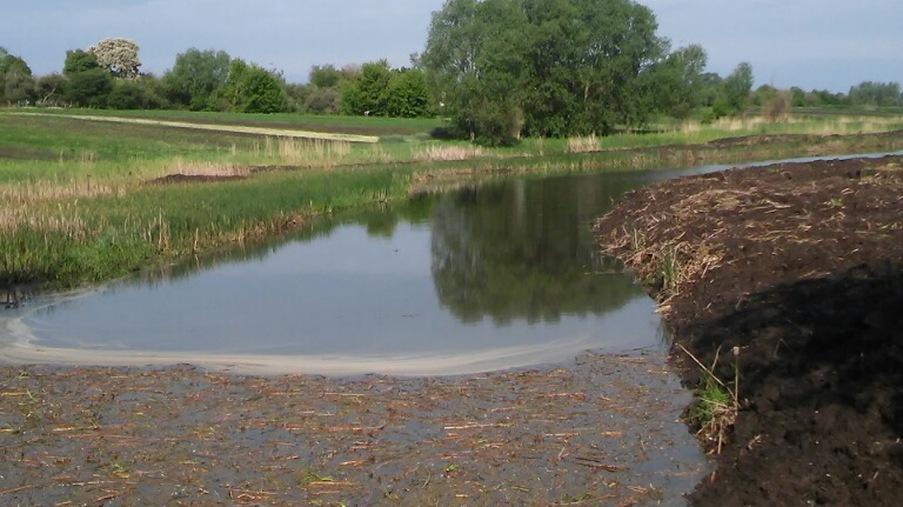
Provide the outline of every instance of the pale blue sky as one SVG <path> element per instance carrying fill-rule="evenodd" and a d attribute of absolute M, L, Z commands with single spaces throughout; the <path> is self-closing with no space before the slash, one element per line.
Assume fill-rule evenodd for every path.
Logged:
<path fill-rule="evenodd" d="M 0 0 L 0 45 L 24 57 L 39 74 L 61 69 L 65 49 L 85 47 L 106 36 L 127 36 L 140 42 L 145 70 L 160 73 L 172 64 L 175 54 L 189 47 L 226 49 L 230 54 L 283 70 L 290 80 L 304 81 L 312 64 L 329 62 L 341 64 L 387 57 L 395 66 L 408 63 L 409 55 L 423 49 L 431 12 L 441 7 L 442 0 Z M 903 81 L 903 4 L 898 0 L 640 0 L 656 12 L 662 33 L 678 45 L 699 42 L 709 51 L 710 69 L 725 75 L 739 61 L 751 61 L 758 82 L 846 91 L 850 85 L 863 80 Z"/>

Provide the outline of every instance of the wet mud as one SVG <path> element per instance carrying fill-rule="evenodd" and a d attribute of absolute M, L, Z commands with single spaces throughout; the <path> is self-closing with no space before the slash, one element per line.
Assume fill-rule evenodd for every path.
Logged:
<path fill-rule="evenodd" d="M 585 355 L 568 367 L 447 378 L 407 379 L 371 376 L 349 379 L 303 376 L 253 377 L 204 372 L 190 367 L 163 369 L 8 367 L 0 369 L 0 503 L 7 505 L 273 504 L 358 505 L 472 505 L 477 504 L 576 505 L 676 505 L 708 471 L 699 446 L 679 420 L 680 411 L 691 400 L 658 350 L 617 356 Z"/>

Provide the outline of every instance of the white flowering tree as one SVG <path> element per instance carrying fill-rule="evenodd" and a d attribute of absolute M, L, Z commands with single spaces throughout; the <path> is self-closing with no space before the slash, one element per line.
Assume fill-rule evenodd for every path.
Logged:
<path fill-rule="evenodd" d="M 135 41 L 123 38 L 107 38 L 102 40 L 95 45 L 90 47 L 88 51 L 96 56 L 99 65 L 110 70 L 115 76 L 125 78 L 134 78 L 138 77 L 141 64 L 138 55 L 139 47 Z"/>

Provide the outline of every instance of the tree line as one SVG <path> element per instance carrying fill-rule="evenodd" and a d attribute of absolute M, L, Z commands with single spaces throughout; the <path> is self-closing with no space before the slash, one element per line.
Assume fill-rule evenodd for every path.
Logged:
<path fill-rule="evenodd" d="M 446 133 L 486 144 L 512 144 L 523 136 L 604 135 L 618 130 L 641 128 L 658 116 L 685 118 L 691 115 L 707 120 L 741 113 L 754 106 L 777 118 L 791 107 L 903 105 L 899 83 L 863 82 L 845 94 L 819 90 L 780 90 L 767 85 L 753 90 L 753 68 L 742 62 L 727 76 L 707 71 L 707 54 L 698 44 L 673 49 L 669 40 L 657 35 L 658 26 L 653 11 L 631 0 L 447 0 L 441 10 L 434 12 L 424 52 L 413 57 L 411 67 L 393 68 L 385 60 L 341 67 L 330 65 L 313 66 L 307 84 L 289 83 L 281 72 L 236 58 L 223 51 L 190 49 L 178 55 L 172 67 L 160 77 L 140 72 L 139 45 L 127 39 L 106 39 L 89 48 L 67 51 L 62 72 L 36 77 L 23 59 L 0 48 L 0 103 L 128 109 L 166 108 L 257 113 L 294 112 L 402 117 L 439 116 L 451 118 L 453 127 Z"/>
<path fill-rule="evenodd" d="M 332 65 L 313 66 L 308 84 L 288 83 L 281 73 L 231 56 L 226 51 L 190 49 L 177 55 L 173 67 L 160 77 L 140 72 L 139 47 L 133 40 L 117 38 L 106 39 L 87 49 L 66 51 L 62 72 L 36 77 L 23 59 L 0 48 L 0 103 L 12 105 L 63 106 L 121 109 L 185 109 L 199 111 L 225 111 L 250 113 L 305 112 L 320 114 L 339 114 L 405 117 L 428 116 L 434 114 L 432 98 L 422 71 L 414 68 L 391 68 L 385 60 L 339 69 Z"/>

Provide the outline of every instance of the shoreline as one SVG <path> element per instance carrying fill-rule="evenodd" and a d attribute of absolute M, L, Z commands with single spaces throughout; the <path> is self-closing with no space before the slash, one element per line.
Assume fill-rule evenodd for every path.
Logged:
<path fill-rule="evenodd" d="M 125 238 L 123 246 L 101 262 L 91 262 L 100 247 L 94 232 L 86 231 L 82 240 L 43 236 L 40 231 L 18 231 L 10 237 L 37 250 L 26 255 L 13 249 L 5 252 L 15 270 L 0 274 L 3 287 L 33 284 L 53 288 L 70 287 L 117 278 L 146 266 L 157 267 L 240 244 L 250 244 L 303 227 L 321 216 L 382 203 L 394 202 L 417 192 L 441 190 L 465 182 L 498 177 L 660 169 L 672 166 L 689 167 L 706 164 L 731 164 L 805 156 L 833 156 L 852 152 L 869 153 L 903 150 L 903 130 L 871 134 L 827 135 L 793 134 L 719 139 L 708 143 L 609 150 L 582 154 L 534 155 L 523 158 L 476 158 L 469 160 L 408 164 L 392 163 L 350 166 L 332 169 L 264 171 L 246 179 L 166 185 L 140 185 L 121 197 L 105 196 L 81 199 L 79 205 L 86 221 L 106 224 L 106 233 Z M 264 208 L 232 209 L 225 197 L 234 194 L 254 193 L 280 195 L 274 202 L 259 203 Z M 325 193 L 309 199 L 298 197 L 315 187 Z M 167 209 L 146 207 L 166 197 Z M 146 238 L 137 233 L 144 225 L 150 232 Z M 72 257 L 80 260 L 69 266 Z M 206 210 L 198 216 L 196 209 Z"/>
<path fill-rule="evenodd" d="M 878 159 L 857 159 L 730 170 L 660 183 L 634 192 L 595 224 L 600 246 L 635 272 L 655 298 L 675 341 L 708 366 L 721 357 L 713 373 L 738 395 L 739 411 L 720 454 L 715 456 L 717 469 L 711 480 L 702 482 L 690 498 L 695 505 L 725 505 L 819 503 L 854 505 L 893 505 L 903 488 L 903 469 L 896 457 L 901 450 L 897 394 L 903 385 L 899 307 L 903 302 L 903 157 L 891 156 Z M 670 358 L 689 387 L 702 388 L 707 374 L 675 345 Z M 703 440 L 711 450 L 717 443 Z"/>

